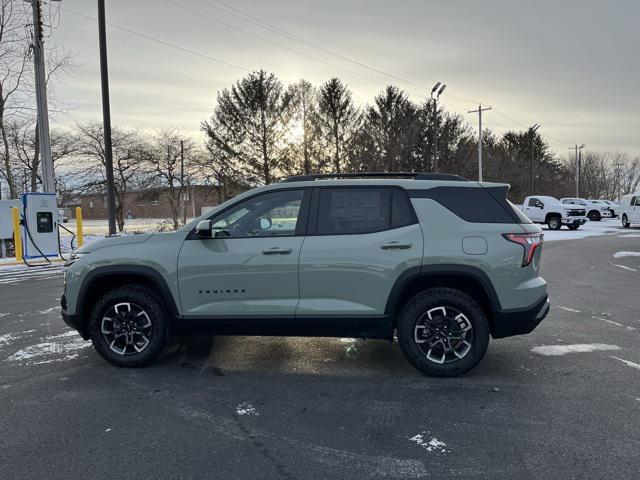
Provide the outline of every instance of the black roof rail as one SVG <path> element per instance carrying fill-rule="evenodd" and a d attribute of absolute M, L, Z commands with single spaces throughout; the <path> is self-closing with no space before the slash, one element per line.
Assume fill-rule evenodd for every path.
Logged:
<path fill-rule="evenodd" d="M 457 175 L 440 173 L 410 172 L 365 172 L 361 173 L 340 173 L 318 174 L 296 175 L 285 178 L 280 182 L 289 182 L 312 181 L 322 179 L 339 179 L 380 178 L 410 178 L 416 180 L 429 180 L 452 181 L 468 181 L 468 179 Z"/>

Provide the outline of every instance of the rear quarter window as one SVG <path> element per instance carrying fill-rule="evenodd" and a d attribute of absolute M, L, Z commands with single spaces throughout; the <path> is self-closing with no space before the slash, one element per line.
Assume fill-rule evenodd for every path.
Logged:
<path fill-rule="evenodd" d="M 531 221 L 506 199 L 507 187 L 436 187 L 431 189 L 419 190 L 410 190 L 410 196 L 414 198 L 428 198 L 437 202 L 465 221 L 476 223 L 531 223 Z"/>

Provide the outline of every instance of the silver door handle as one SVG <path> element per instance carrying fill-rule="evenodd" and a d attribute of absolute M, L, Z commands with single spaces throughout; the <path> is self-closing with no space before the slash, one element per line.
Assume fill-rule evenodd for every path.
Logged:
<path fill-rule="evenodd" d="M 266 250 L 261 251 L 265 255 L 276 255 L 281 254 L 279 255 L 290 254 L 292 251 L 292 249 L 284 249 L 277 247 L 276 247 Z"/>
<path fill-rule="evenodd" d="M 405 243 L 391 242 L 389 243 L 381 246 L 381 248 L 386 250 L 391 249 L 408 249 L 412 247 L 412 243 Z"/>

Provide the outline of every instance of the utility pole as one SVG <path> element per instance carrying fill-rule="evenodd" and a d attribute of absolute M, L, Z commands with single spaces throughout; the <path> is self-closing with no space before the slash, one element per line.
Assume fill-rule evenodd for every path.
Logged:
<path fill-rule="evenodd" d="M 115 196 L 113 167 L 112 138 L 110 112 L 109 85 L 108 75 L 107 54 L 105 16 L 105 0 L 98 0 L 99 47 L 100 53 L 100 63 L 102 95 L 103 119 L 106 175 L 107 189 L 109 236 L 116 234 L 115 211 Z"/>
<path fill-rule="evenodd" d="M 187 208 L 187 203 L 184 197 L 184 144 L 183 140 L 180 140 L 180 156 L 181 160 L 180 181 L 180 198 L 183 204 L 183 224 L 186 224 Z"/>
<path fill-rule="evenodd" d="M 580 194 L 581 186 L 580 182 L 581 178 L 581 150 L 587 145 L 583 144 L 579 147 L 577 144 L 573 147 L 570 147 L 570 150 L 575 150 L 576 172 L 576 197 L 580 198 Z"/>
<path fill-rule="evenodd" d="M 479 173 L 478 176 L 480 183 L 482 180 L 482 146 L 483 142 L 482 119 L 482 112 L 485 111 L 491 110 L 491 107 L 485 107 L 484 109 L 480 103 L 477 110 L 471 110 L 467 113 L 478 113 L 479 125 L 478 153 L 478 169 Z"/>
<path fill-rule="evenodd" d="M 433 156 L 433 160 L 434 170 L 437 174 L 438 170 L 438 116 L 437 103 L 440 95 L 445 91 L 446 85 L 440 83 L 442 82 L 437 82 L 432 89 L 431 93 L 431 97 L 433 101 L 434 111 L 434 125 Z"/>
<path fill-rule="evenodd" d="M 620 186 L 620 182 L 621 170 L 623 163 L 618 161 L 614 165 L 614 188 L 613 195 L 612 199 L 620 201 L 620 194 L 621 190 Z"/>
<path fill-rule="evenodd" d="M 530 195 L 533 196 L 534 194 L 534 144 L 533 146 L 535 132 L 537 131 L 540 126 L 539 124 L 534 124 L 529 130 L 529 137 L 530 143 L 529 147 L 530 173 Z"/>
<path fill-rule="evenodd" d="M 37 117 L 37 125 L 39 137 L 39 146 L 41 158 L 43 181 L 43 189 L 45 193 L 56 193 L 54 172 L 50 144 L 48 110 L 46 87 L 46 76 L 44 58 L 42 13 L 41 0 L 25 0 L 32 4 L 33 22 L 33 42 L 31 46 L 34 58 L 35 83 L 36 91 Z"/>

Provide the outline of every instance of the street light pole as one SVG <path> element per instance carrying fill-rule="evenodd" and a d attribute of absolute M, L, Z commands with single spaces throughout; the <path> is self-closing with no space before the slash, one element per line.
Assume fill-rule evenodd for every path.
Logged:
<path fill-rule="evenodd" d="M 115 196 L 112 153 L 112 137 L 110 115 L 110 106 L 107 55 L 105 16 L 105 0 L 98 0 L 99 47 L 100 53 L 100 61 L 103 115 L 104 142 L 107 191 L 108 218 L 109 230 L 109 236 L 116 234 L 115 213 Z"/>
<path fill-rule="evenodd" d="M 433 100 L 434 114 L 434 128 L 433 161 L 434 169 L 437 174 L 438 171 L 438 117 L 437 104 L 439 97 L 444 91 L 446 87 L 446 84 L 441 84 L 441 82 L 437 82 L 432 89 L 431 94 L 431 99 Z"/>
<path fill-rule="evenodd" d="M 534 135 L 540 126 L 539 124 L 534 124 L 529 130 L 529 137 L 530 143 L 529 147 L 530 173 L 530 195 L 533 196 L 534 194 L 534 147 L 533 143 L 534 139 Z"/>

